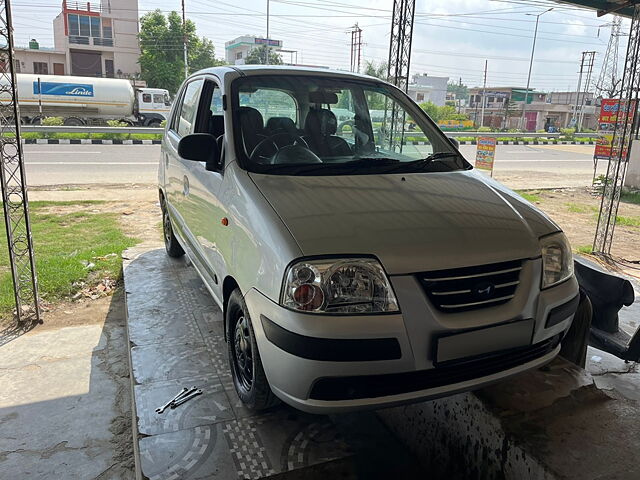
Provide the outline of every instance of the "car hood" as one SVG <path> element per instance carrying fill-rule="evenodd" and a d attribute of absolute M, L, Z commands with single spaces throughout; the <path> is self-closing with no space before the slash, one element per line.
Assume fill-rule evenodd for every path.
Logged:
<path fill-rule="evenodd" d="M 293 176 L 250 174 L 254 182 L 290 231 L 305 256 L 328 255 L 375 255 L 389 274 L 400 274 L 536 257 L 540 256 L 539 237 L 560 229 L 541 212 L 512 191 L 474 171 L 459 172 L 336 176 Z"/>

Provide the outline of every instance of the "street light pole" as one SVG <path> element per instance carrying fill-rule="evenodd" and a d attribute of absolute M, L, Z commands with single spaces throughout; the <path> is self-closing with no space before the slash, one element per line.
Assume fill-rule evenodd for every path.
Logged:
<path fill-rule="evenodd" d="M 266 57 L 265 64 L 269 66 L 269 55 L 270 51 L 269 38 L 269 16 L 270 0 L 267 0 L 266 21 Z"/>
<path fill-rule="evenodd" d="M 185 4 L 184 0 L 182 0 L 182 14 L 183 36 L 183 54 L 184 70 L 185 80 L 189 75 L 188 59 L 187 42 L 186 19 L 185 12 Z"/>
<path fill-rule="evenodd" d="M 534 57 L 537 35 L 539 19 L 542 15 L 554 9 L 550 8 L 537 15 L 529 14 L 525 14 L 527 15 L 536 17 L 536 20 L 534 34 L 532 48 L 530 59 L 530 63 L 528 72 L 528 76 L 522 113 L 520 124 L 520 128 L 524 131 L 525 123 L 525 115 L 529 92 L 531 74 Z"/>

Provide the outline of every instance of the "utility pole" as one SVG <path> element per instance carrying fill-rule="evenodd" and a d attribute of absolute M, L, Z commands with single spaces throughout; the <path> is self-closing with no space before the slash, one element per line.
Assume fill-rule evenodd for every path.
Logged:
<path fill-rule="evenodd" d="M 183 57 L 185 72 L 185 79 L 188 77 L 189 73 L 187 49 L 187 36 L 186 25 L 185 6 L 185 2 L 186 1 L 182 0 L 182 12 L 183 34 Z"/>
<path fill-rule="evenodd" d="M 266 13 L 266 54 L 265 65 L 269 65 L 269 56 L 270 50 L 269 39 L 269 35 L 270 7 L 270 0 L 267 0 Z"/>
<path fill-rule="evenodd" d="M 352 27 L 351 34 L 351 71 L 358 73 L 360 72 L 361 60 L 362 36 L 362 30 L 357 23 Z"/>
<path fill-rule="evenodd" d="M 484 76 L 483 85 L 482 101 L 481 112 L 481 118 L 480 127 L 484 127 L 484 121 L 486 92 L 487 69 L 488 67 L 488 60 L 485 60 Z"/>
<path fill-rule="evenodd" d="M 525 117 L 526 109 L 528 98 L 529 93 L 530 81 L 531 76 L 535 50 L 537 36 L 538 26 L 540 16 L 548 12 L 553 10 L 553 8 L 550 8 L 537 15 L 529 14 L 525 14 L 527 15 L 536 17 L 535 27 L 529 66 L 527 83 L 522 113 L 520 124 L 520 127 L 523 131 L 525 128 Z"/>
<path fill-rule="evenodd" d="M 584 109 L 586 101 L 586 98 L 589 92 L 592 74 L 595 61 L 596 51 L 591 51 L 583 53 L 586 54 L 586 65 L 587 69 L 585 83 L 584 91 L 582 93 L 582 99 L 580 103 L 580 107 L 578 115 L 577 132 L 581 132 L 583 122 L 584 118 Z M 583 55 L 583 60 L 585 59 Z"/>
<path fill-rule="evenodd" d="M 585 103 L 586 95 L 589 89 L 589 85 L 593 69 L 596 51 L 587 51 L 582 52 L 582 56 L 576 93 L 576 99 L 571 123 L 575 126 L 577 132 L 579 133 L 582 125 L 583 115 L 582 111 Z M 585 72 L 585 67 L 587 68 L 586 73 L 585 91 L 583 93 L 582 82 L 583 75 Z"/>

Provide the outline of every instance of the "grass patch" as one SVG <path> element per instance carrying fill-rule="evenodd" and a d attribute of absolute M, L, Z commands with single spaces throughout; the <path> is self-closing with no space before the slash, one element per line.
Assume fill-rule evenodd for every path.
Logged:
<path fill-rule="evenodd" d="M 118 279 L 121 268 L 121 251 L 134 245 L 138 241 L 123 234 L 118 223 L 118 215 L 114 213 L 93 213 L 81 210 L 82 206 L 89 206 L 98 202 L 86 202 L 30 202 L 30 210 L 40 296 L 50 302 L 72 295 L 79 289 L 72 284 L 81 281 L 86 281 L 88 285 L 104 278 Z M 12 280 L 9 266 L 6 240 L 0 243 L 0 313 L 6 314 L 14 308 Z M 80 210 L 65 214 L 50 213 L 51 208 L 62 205 L 77 205 Z M 91 263 L 95 264 L 90 269 L 85 266 Z M 106 257 L 113 253 L 118 255 Z"/>
<path fill-rule="evenodd" d="M 532 203 L 538 202 L 540 201 L 540 197 L 538 193 L 536 192 L 530 192 L 519 190 L 515 190 L 516 194 L 517 193 L 523 198 L 528 201 Z"/>
<path fill-rule="evenodd" d="M 628 203 L 639 204 L 640 204 L 640 192 L 636 192 L 625 191 L 621 192 L 621 201 Z"/>
<path fill-rule="evenodd" d="M 578 253 L 586 254 L 590 254 L 593 252 L 592 245 L 584 245 L 582 246 L 577 246 L 574 250 Z"/>
<path fill-rule="evenodd" d="M 567 203 L 566 205 L 569 211 L 573 213 L 583 213 L 598 212 L 599 209 L 597 207 L 580 204 L 574 203 Z"/>
<path fill-rule="evenodd" d="M 617 225 L 627 226 L 640 227 L 640 217 L 632 217 L 618 216 L 617 215 L 616 220 Z"/>

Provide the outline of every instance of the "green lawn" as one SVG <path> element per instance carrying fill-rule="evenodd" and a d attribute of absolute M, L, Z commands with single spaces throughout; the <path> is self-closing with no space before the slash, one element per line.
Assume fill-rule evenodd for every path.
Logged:
<path fill-rule="evenodd" d="M 112 213 L 92 213 L 89 207 L 97 202 L 30 202 L 30 208 L 40 296 L 47 301 L 52 302 L 73 294 L 78 289 L 72 284 L 79 281 L 96 282 L 105 278 L 117 279 L 121 271 L 121 251 L 138 243 L 135 239 L 126 236 L 120 229 L 117 219 L 119 215 Z M 0 245 L 0 313 L 6 313 L 14 308 L 14 304 L 11 275 L 9 267 L 6 239 L 3 235 Z M 52 207 L 76 205 L 80 211 L 74 211 L 70 213 L 52 213 Z M 85 267 L 91 263 L 95 265 L 90 268 Z M 3 224 L 1 232 L 6 231 Z M 112 253 L 118 255 L 105 257 Z"/>
<path fill-rule="evenodd" d="M 640 192 L 623 191 L 621 194 L 621 201 L 629 203 L 640 204 Z"/>

